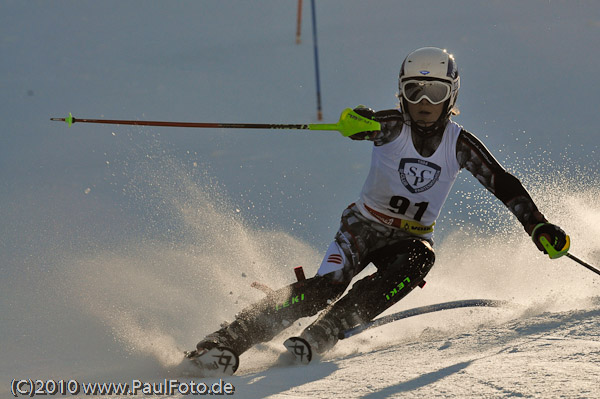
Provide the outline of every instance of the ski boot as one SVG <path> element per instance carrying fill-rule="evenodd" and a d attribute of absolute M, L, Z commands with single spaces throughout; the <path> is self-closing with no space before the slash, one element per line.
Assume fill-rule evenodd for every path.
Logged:
<path fill-rule="evenodd" d="M 217 337 L 208 338 L 197 344 L 196 350 L 184 352 L 184 357 L 189 360 L 197 367 L 201 370 L 204 376 L 233 375 L 238 368 L 239 364 L 239 356 L 234 350 L 227 346 L 220 344 Z"/>
<path fill-rule="evenodd" d="M 284 342 L 284 346 L 294 357 L 297 363 L 308 364 L 312 359 L 315 354 L 320 355 L 326 352 L 335 346 L 339 339 L 339 335 L 344 331 L 361 324 L 363 320 L 358 312 L 350 311 L 345 306 L 348 301 L 345 297 L 327 309 L 309 326 L 303 331 L 299 337 L 291 337 Z"/>

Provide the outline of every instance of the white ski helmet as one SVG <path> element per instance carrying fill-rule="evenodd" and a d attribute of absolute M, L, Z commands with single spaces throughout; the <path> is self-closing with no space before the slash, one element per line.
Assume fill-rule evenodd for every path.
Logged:
<path fill-rule="evenodd" d="M 456 63 L 453 56 L 444 49 L 433 47 L 424 47 L 411 52 L 402 63 L 398 82 L 399 90 L 398 94 L 405 117 L 410 118 L 406 110 L 406 102 L 417 103 L 424 98 L 435 105 L 446 101 L 446 107 L 440 118 L 440 122 L 445 124 L 450 116 L 456 103 L 460 84 L 460 79 Z"/>

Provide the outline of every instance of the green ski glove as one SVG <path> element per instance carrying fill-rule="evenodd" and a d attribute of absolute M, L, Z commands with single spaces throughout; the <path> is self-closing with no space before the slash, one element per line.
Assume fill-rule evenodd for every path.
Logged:
<path fill-rule="evenodd" d="M 363 105 L 360 105 L 353 109 L 353 112 L 360 116 L 369 120 L 374 120 L 375 111 L 374 110 Z M 376 124 L 377 130 L 363 131 L 354 134 L 348 137 L 353 140 L 368 140 L 374 134 L 378 133 L 381 128 L 379 123 Z"/>
<path fill-rule="evenodd" d="M 365 108 L 360 106 L 353 110 L 348 108 L 343 111 L 337 125 L 337 129 L 343 136 L 352 138 L 354 135 L 377 131 L 381 131 L 381 124 L 373 120 L 368 116 L 364 116 L 361 110 Z"/>
<path fill-rule="evenodd" d="M 548 254 L 551 259 L 555 259 L 567 254 L 570 247 L 570 237 L 559 227 L 550 223 L 541 223 L 536 225 L 532 232 L 531 237 L 538 249 L 546 254 Z"/>

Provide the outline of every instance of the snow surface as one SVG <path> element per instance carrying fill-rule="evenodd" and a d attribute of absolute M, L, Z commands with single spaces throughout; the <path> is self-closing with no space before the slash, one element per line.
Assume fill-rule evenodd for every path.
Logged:
<path fill-rule="evenodd" d="M 329 132 L 203 130 L 50 123 L 49 117 L 108 118 L 219 122 L 278 123 L 317 122 L 309 2 L 304 1 L 303 44 L 295 45 L 296 2 L 215 0 L 170 2 L 114 1 L 0 1 L 0 80 L 2 128 L 0 132 L 0 310 L 0 397 L 9 397 L 11 379 L 77 379 L 81 382 L 162 381 L 166 378 L 188 379 L 180 368 L 181 353 L 263 294 L 249 287 L 256 280 L 277 288 L 294 280 L 292 268 L 302 264 L 308 276 L 314 273 L 336 229 L 341 210 L 357 197 L 370 161 L 370 147 Z M 388 312 L 447 301 L 476 298 L 503 299 L 514 305 L 506 308 L 461 309 L 410 318 L 352 337 L 310 367 L 289 366 L 281 356 L 285 337 L 302 329 L 310 320 L 304 318 L 279 337 L 242 354 L 240 370 L 230 379 L 239 398 L 426 397 L 479 397 L 600 398 L 600 278 L 567 258 L 551 261 L 538 252 L 509 212 L 467 173 L 461 174 L 436 226 L 437 261 L 423 290 L 418 289 Z M 439 1 L 319 1 L 317 12 L 324 120 L 333 123 L 343 108 L 363 104 L 379 109 L 395 107 L 396 76 L 402 59 L 411 50 L 428 44 L 447 48 L 455 54 L 462 78 L 457 121 L 480 137 L 503 164 L 523 180 L 544 214 L 571 234 L 573 254 L 600 266 L 600 193 L 598 133 L 600 2 L 454 0 L 451 7 Z"/>

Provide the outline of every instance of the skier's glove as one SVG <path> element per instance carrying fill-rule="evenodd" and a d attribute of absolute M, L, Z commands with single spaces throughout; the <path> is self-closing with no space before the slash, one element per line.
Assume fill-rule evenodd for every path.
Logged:
<path fill-rule="evenodd" d="M 363 105 L 362 104 L 352 110 L 359 115 L 369 119 L 374 120 L 375 112 L 374 110 Z M 366 132 L 360 132 L 352 135 L 348 137 L 353 140 L 365 140 L 372 139 L 375 134 L 379 133 L 379 131 L 364 131 Z"/>
<path fill-rule="evenodd" d="M 551 259 L 556 259 L 566 254 L 570 247 L 570 237 L 559 227 L 550 223 L 539 223 L 533 230 L 531 236 L 538 249 L 546 254 L 548 254 Z"/>

